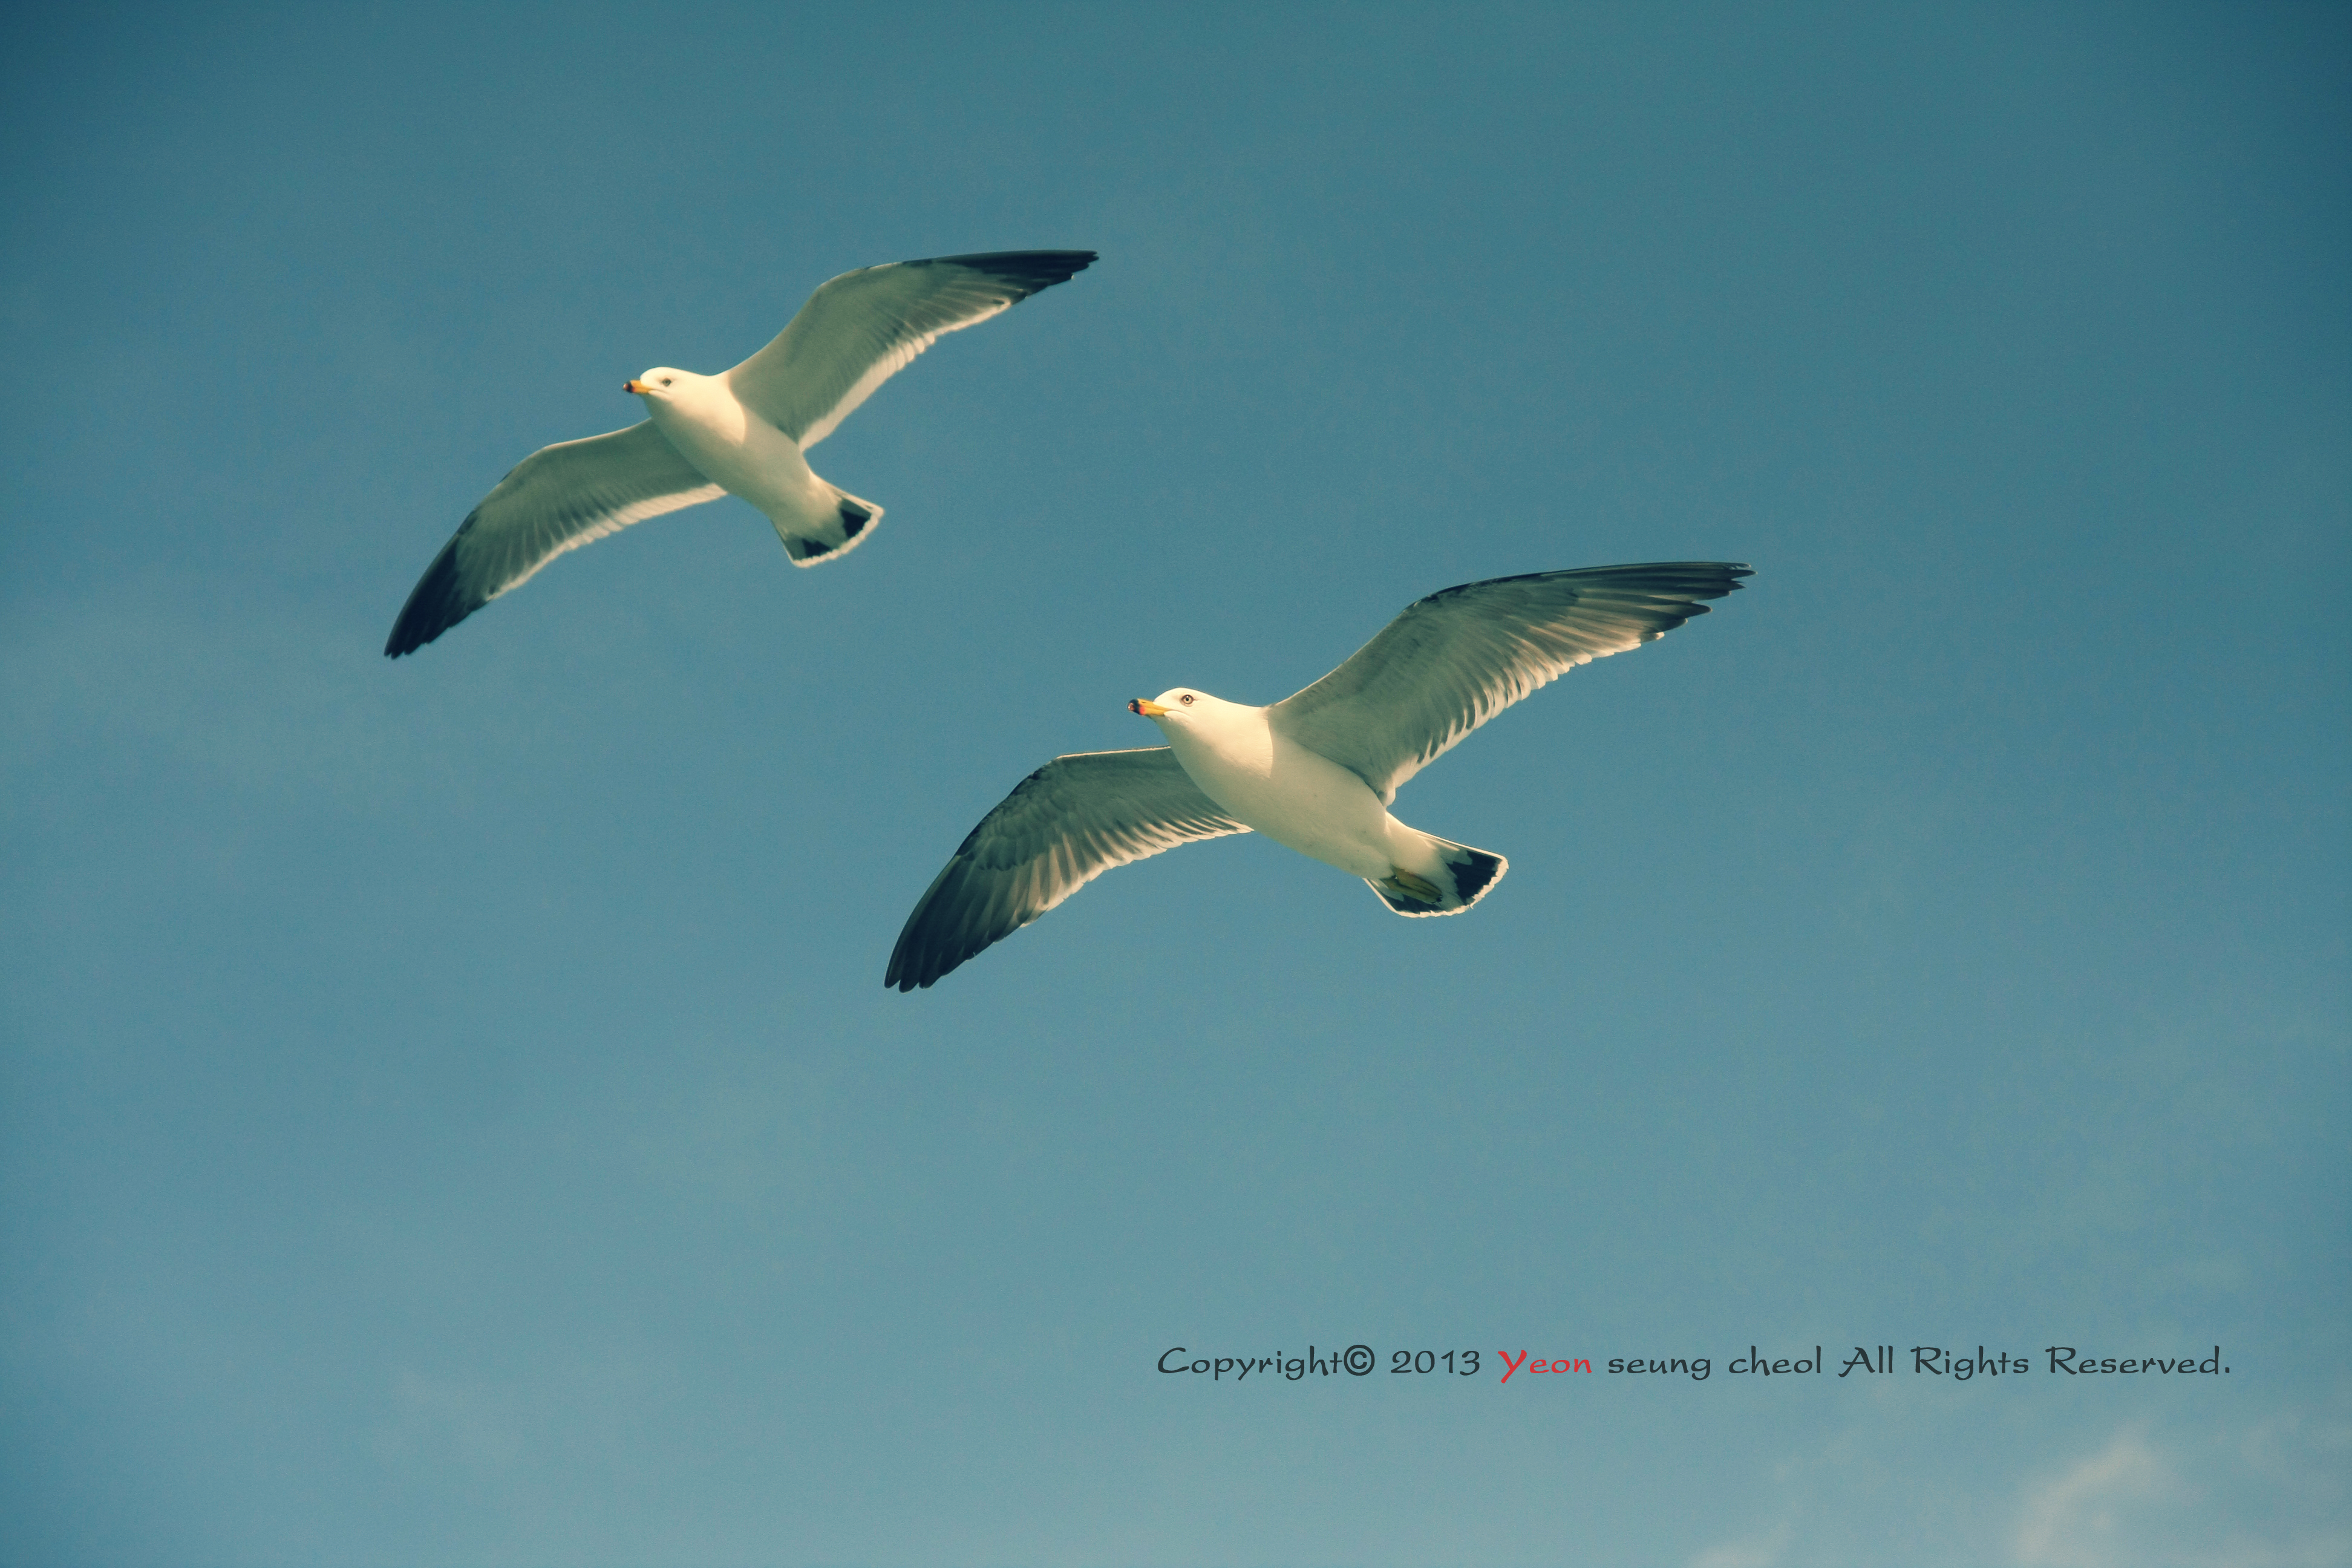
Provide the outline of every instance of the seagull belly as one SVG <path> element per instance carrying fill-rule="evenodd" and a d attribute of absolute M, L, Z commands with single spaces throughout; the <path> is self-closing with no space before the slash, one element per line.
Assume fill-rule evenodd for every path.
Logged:
<path fill-rule="evenodd" d="M 1245 747 L 1204 744 L 1186 734 L 1171 733 L 1178 760 L 1202 791 L 1229 815 L 1276 842 L 1356 876 L 1377 879 L 1390 876 L 1393 865 L 1391 830 L 1400 828 L 1361 777 L 1325 757 L 1268 731 Z"/>

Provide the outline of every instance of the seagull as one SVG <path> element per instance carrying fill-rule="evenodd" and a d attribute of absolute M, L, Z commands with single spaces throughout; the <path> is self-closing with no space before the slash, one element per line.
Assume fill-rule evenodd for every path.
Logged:
<path fill-rule="evenodd" d="M 804 455 L 940 335 L 975 325 L 1075 275 L 1097 258 L 1094 251 L 1021 251 L 941 257 L 860 268 L 822 284 L 778 336 L 749 359 L 718 376 L 658 366 L 625 384 L 624 391 L 643 398 L 650 418 L 619 431 L 542 447 L 511 470 L 466 519 L 413 590 L 386 642 L 385 656 L 396 658 L 431 642 L 486 603 L 525 582 L 552 558 L 646 519 L 735 493 L 768 515 L 793 564 L 805 567 L 836 559 L 867 539 L 884 510 L 814 476 Z"/>
<path fill-rule="evenodd" d="M 1412 918 L 1460 914 L 1481 900 L 1508 869 L 1505 858 L 1403 826 L 1387 811 L 1401 785 L 1491 717 L 1575 667 L 1638 647 L 1709 611 L 1704 603 L 1733 593 L 1752 569 L 1738 563 L 1689 562 L 1594 567 L 1493 579 L 1448 588 L 1413 603 L 1337 669 L 1280 703 L 1254 708 L 1181 686 L 1127 707 L 1159 724 L 1165 747 L 1062 755 L 1029 775 L 971 832 L 912 910 L 890 958 L 884 984 L 904 992 L 926 986 L 1061 903 L 1097 875 L 1181 845 L 1252 830 L 1364 879 L 1390 910 Z"/>

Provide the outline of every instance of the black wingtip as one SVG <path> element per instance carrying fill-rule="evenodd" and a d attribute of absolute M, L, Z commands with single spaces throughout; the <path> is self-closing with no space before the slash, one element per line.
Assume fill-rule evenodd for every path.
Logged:
<path fill-rule="evenodd" d="M 936 952 L 928 952 L 919 956 L 908 952 L 907 937 L 902 936 L 899 945 L 893 952 L 883 984 L 886 990 L 894 989 L 904 994 L 919 988 L 929 988 L 938 979 L 960 965 L 961 959 L 941 964 Z"/>
<path fill-rule="evenodd" d="M 1034 914 L 992 934 L 953 914 L 941 912 L 958 908 L 961 885 L 968 871 L 967 854 L 987 821 L 983 818 L 939 873 L 908 916 L 893 948 L 883 984 L 904 993 L 928 988 L 979 953 L 1035 918 Z M 1013 793 L 1016 795 L 1037 777 L 1034 773 Z"/>
<path fill-rule="evenodd" d="M 416 584 L 395 622 L 384 647 L 385 658 L 395 658 L 413 652 L 434 640 L 488 601 L 467 594 L 461 584 L 455 559 L 463 531 L 451 537 Z"/>
<path fill-rule="evenodd" d="M 982 942 L 970 951 L 959 951 L 971 945 L 969 942 L 941 942 L 935 931 L 927 931 L 924 917 L 932 901 L 928 892 L 910 916 L 893 950 L 883 983 L 886 988 L 908 994 L 917 989 L 927 989 L 991 943 Z M 934 891 L 961 863 L 960 854 L 934 882 Z"/>
<path fill-rule="evenodd" d="M 928 258 L 931 262 L 968 267 L 1020 291 L 1021 299 L 1067 280 L 1099 259 L 1099 253 L 1092 250 L 1043 250 L 967 254 Z"/>

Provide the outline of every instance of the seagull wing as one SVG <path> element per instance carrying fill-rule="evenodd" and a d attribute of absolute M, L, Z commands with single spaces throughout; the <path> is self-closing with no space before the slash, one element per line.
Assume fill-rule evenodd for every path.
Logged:
<path fill-rule="evenodd" d="M 1580 664 L 1633 648 L 1708 612 L 1701 602 L 1733 593 L 1751 570 L 1735 563 L 1670 563 L 1580 569 L 1496 579 L 1451 587 L 1415 602 L 1335 671 L 1269 710 L 1269 723 L 1297 742 L 1354 771 L 1388 804 L 1403 782 L 1502 710 Z"/>
<path fill-rule="evenodd" d="M 685 459 L 649 420 L 616 432 L 546 447 L 517 465 L 471 512 L 419 580 L 390 634 L 384 652 L 394 658 L 429 643 L 486 603 L 524 582 L 556 555 L 604 537 L 636 521 L 716 499 L 727 493 Z"/>
<path fill-rule="evenodd" d="M 734 395 L 807 450 L 821 441 L 883 383 L 916 358 L 941 334 L 978 324 L 1045 289 L 1065 281 L 1097 258 L 1093 251 L 1035 251 L 963 255 L 884 264 L 847 272 L 821 285 L 776 339 L 726 374 Z"/>
<path fill-rule="evenodd" d="M 1052 909 L 1101 873 L 1191 841 L 1250 831 L 1225 814 L 1191 780 L 1168 747 L 1064 755 L 1030 774 L 971 831 L 911 912 L 890 958 L 885 984 L 905 991 L 926 986 Z"/>

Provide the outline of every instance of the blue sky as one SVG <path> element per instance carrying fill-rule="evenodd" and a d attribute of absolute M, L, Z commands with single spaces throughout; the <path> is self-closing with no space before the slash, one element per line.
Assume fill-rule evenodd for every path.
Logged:
<path fill-rule="evenodd" d="M 2347 1374 L 2346 526 L 2352 487 L 2352 26 L 2326 5 L 1345 7 L 87 9 L 14 24 L 0 295 L 17 374 L 0 655 L 7 881 L 0 1125 L 0 1561 L 28 1564 L 1874 1563 L 2330 1563 L 2352 1561 Z M 1154 742 L 1121 703 L 1179 684 L 1268 702 L 1320 676 L 1420 594 L 1485 576 L 1660 558 L 1753 562 L 1749 588 L 1652 647 L 1576 672 L 1497 720 L 1407 787 L 1401 817 L 1511 858 L 1511 876 L 1464 919 L 1400 921 L 1348 877 L 1249 837 L 1121 869 L 924 994 L 880 986 L 898 924 L 971 825 L 1053 754 Z M 902 257 L 1042 246 L 1098 248 L 1094 269 L 928 354 L 819 449 L 818 471 L 889 513 L 854 558 L 802 573 L 740 501 L 664 518 L 562 560 L 410 660 L 378 652 L 409 586 L 475 500 L 530 449 L 633 421 L 628 375 L 734 363 L 835 272 Z M 1163 1351 L 1298 1355 L 1307 1346 L 1482 1352 L 1483 1374 L 1212 1382 L 1153 1371 Z M 2223 1347 L 2227 1376 L 2063 1378 L 2040 1369 L 2052 1342 L 2138 1357 Z M 1493 1376 L 1500 1354 L 1710 1357 L 1710 1377 Z M 1908 1373 L 1913 1344 L 2032 1354 L 2035 1373 L 1958 1383 Z M 1748 1345 L 1832 1357 L 1830 1376 L 1734 1377 Z M 1903 1373 L 1835 1378 L 1853 1346 L 1885 1342 Z"/>

